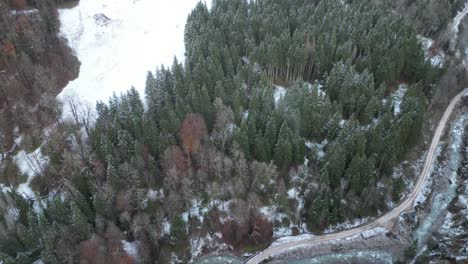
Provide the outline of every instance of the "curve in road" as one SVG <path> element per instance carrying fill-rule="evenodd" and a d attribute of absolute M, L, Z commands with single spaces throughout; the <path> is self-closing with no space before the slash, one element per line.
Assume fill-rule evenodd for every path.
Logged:
<path fill-rule="evenodd" d="M 307 239 L 293 241 L 273 246 L 270 247 L 244 262 L 246 264 L 256 264 L 273 256 L 278 255 L 292 249 L 292 248 L 309 246 L 316 243 L 327 242 L 345 238 L 356 235 L 358 235 L 365 231 L 378 227 L 383 227 L 387 226 L 402 213 L 413 208 L 414 201 L 420 192 L 430 174 L 437 147 L 444 132 L 450 116 L 460 99 L 468 94 L 468 88 L 467 88 L 453 98 L 440 121 L 434 135 L 422 170 L 415 185 L 414 189 L 406 199 L 398 206 L 389 212 L 374 220 L 366 224 L 350 229 L 339 232 L 327 234 Z"/>

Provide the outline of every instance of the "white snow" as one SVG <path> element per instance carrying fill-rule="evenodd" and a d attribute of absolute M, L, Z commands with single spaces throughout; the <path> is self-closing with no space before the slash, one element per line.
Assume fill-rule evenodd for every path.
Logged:
<path fill-rule="evenodd" d="M 315 86 L 316 88 L 317 86 L 318 95 L 321 97 L 325 97 L 326 94 L 323 89 L 325 87 L 316 80 L 314 83 L 315 84 L 308 83 L 309 91 L 312 92 Z"/>
<path fill-rule="evenodd" d="M 39 12 L 38 11 L 37 9 L 31 9 L 29 10 L 13 10 L 11 11 L 11 15 L 16 16 L 21 15 L 25 15 L 35 13 Z"/>
<path fill-rule="evenodd" d="M 345 238 L 345 240 L 352 240 L 358 238 L 362 238 L 366 239 L 382 234 L 389 232 L 386 229 L 382 227 L 377 227 L 372 229 L 366 230 L 360 233 L 350 237 Z"/>
<path fill-rule="evenodd" d="M 191 206 L 188 211 L 183 213 L 182 216 L 183 220 L 188 223 L 189 219 L 189 214 L 191 218 L 196 218 L 201 222 L 199 223 L 203 223 L 205 214 L 207 214 L 209 210 L 209 208 L 201 206 L 201 202 L 197 201 L 196 199 L 192 199 L 191 204 Z"/>
<path fill-rule="evenodd" d="M 449 47 L 453 50 L 455 49 L 456 43 L 458 36 L 459 30 L 459 26 L 462 20 L 468 13 L 468 2 L 466 2 L 464 7 L 463 10 L 459 11 L 457 15 L 455 17 L 453 21 L 450 26 L 452 33 L 453 34 L 451 40 L 451 47 Z"/>
<path fill-rule="evenodd" d="M 206 241 L 204 240 L 212 240 L 210 234 L 206 234 L 208 235 L 204 238 L 197 237 L 193 238 L 192 237 L 190 241 L 191 249 L 191 255 L 192 259 L 194 259 L 201 255 L 204 245 L 205 247 Z"/>
<path fill-rule="evenodd" d="M 147 198 L 151 201 L 153 202 L 158 200 L 164 198 L 164 194 L 163 189 L 157 190 L 155 190 L 149 189 L 147 194 Z"/>
<path fill-rule="evenodd" d="M 21 173 L 26 175 L 30 178 L 35 176 L 41 174 L 46 167 L 49 161 L 48 157 L 43 155 L 41 151 L 41 146 L 33 152 L 29 153 L 23 150 L 19 151 L 17 155 L 14 158 L 14 160 L 20 170 Z"/>
<path fill-rule="evenodd" d="M 72 8 L 59 10 L 61 24 L 60 35 L 67 39 L 71 48 L 76 54 L 81 63 L 80 74 L 77 79 L 69 83 L 58 97 L 62 101 L 68 95 L 76 95 L 85 101 L 94 103 L 98 100 L 106 101 L 114 92 L 118 94 L 127 90 L 133 85 L 143 95 L 147 71 L 154 70 L 161 65 L 171 66 L 175 55 L 179 61 L 184 61 L 184 29 L 187 16 L 200 0 L 174 0 L 170 1 L 158 0 L 115 0 L 111 1 L 101 0 L 81 0 L 77 6 Z M 205 0 L 209 7 L 212 0 Z"/>
<path fill-rule="evenodd" d="M 163 230 L 164 234 L 168 235 L 170 234 L 171 224 L 167 218 L 165 219 L 164 220 L 162 224 L 163 228 Z"/>
<path fill-rule="evenodd" d="M 400 84 L 397 90 L 392 95 L 392 97 L 394 105 L 394 114 L 395 116 L 399 114 L 401 111 L 401 105 L 404 97 L 408 89 L 408 85 L 403 83 L 404 84 Z"/>
<path fill-rule="evenodd" d="M 276 205 L 271 205 L 269 206 L 264 206 L 259 209 L 260 213 L 267 218 L 271 222 L 276 221 L 280 221 L 285 217 L 287 217 L 287 215 L 283 213 L 279 213 L 277 209 Z"/>
<path fill-rule="evenodd" d="M 339 126 L 342 128 L 344 128 L 347 122 L 346 120 L 342 119 L 341 121 L 340 119 Z"/>
<path fill-rule="evenodd" d="M 308 149 L 316 151 L 318 160 L 322 160 L 325 155 L 324 148 L 328 143 L 328 140 L 326 139 L 319 143 L 315 143 L 307 140 L 305 144 Z"/>
<path fill-rule="evenodd" d="M 123 248 L 126 253 L 130 256 L 133 257 L 134 260 L 138 259 L 138 243 L 137 241 L 131 242 L 124 240 L 120 241 L 122 242 Z"/>
<path fill-rule="evenodd" d="M 273 242 L 271 246 L 275 246 L 280 245 L 286 243 L 302 240 L 310 239 L 315 237 L 314 235 L 310 234 L 301 234 L 303 235 L 293 236 L 288 236 L 282 237 Z"/>
<path fill-rule="evenodd" d="M 30 198 L 34 199 L 35 196 L 34 193 L 30 187 L 32 180 L 37 176 L 42 174 L 47 166 L 49 159 L 48 157 L 43 155 L 41 151 L 41 146 L 33 152 L 29 153 L 23 150 L 19 151 L 17 155 L 13 159 L 16 164 L 20 170 L 20 172 L 28 177 L 27 182 L 23 183 L 18 186 L 17 191 L 26 198 Z"/>
<path fill-rule="evenodd" d="M 337 225 L 331 226 L 326 229 L 325 229 L 323 233 L 327 234 L 349 229 L 366 223 L 370 221 L 372 219 L 365 217 L 367 218 L 360 218 L 344 221 L 346 222 L 338 223 Z"/>
<path fill-rule="evenodd" d="M 20 136 L 16 138 L 15 139 L 14 141 L 17 146 L 19 146 L 21 143 L 23 139 L 23 135 Z"/>
<path fill-rule="evenodd" d="M 249 116 L 249 111 L 247 110 L 243 112 L 242 115 L 244 120 L 247 120 Z"/>
<path fill-rule="evenodd" d="M 303 197 L 300 196 L 300 193 L 298 189 L 294 187 L 290 189 L 289 189 L 287 193 L 289 199 L 296 200 L 297 202 L 297 204 L 296 211 L 298 215 L 300 212 L 304 207 L 304 201 Z"/>
<path fill-rule="evenodd" d="M 286 93 L 286 91 L 285 87 L 276 85 L 273 85 L 274 89 L 274 96 L 275 104 L 278 104 L 279 101 L 283 99 Z"/>
<path fill-rule="evenodd" d="M 418 39 L 421 43 L 424 49 L 425 56 L 426 60 L 430 60 L 433 66 L 441 68 L 443 65 L 445 61 L 445 53 L 440 49 L 438 50 L 436 54 L 431 54 L 430 49 L 433 45 L 434 44 L 434 40 L 420 35 L 418 35 Z"/>
<path fill-rule="evenodd" d="M 277 223 L 277 222 L 281 223 L 284 218 L 291 219 L 287 214 L 279 212 L 279 211 L 276 205 L 272 205 L 268 206 L 264 206 L 259 209 L 259 212 L 271 223 Z M 308 232 L 306 225 L 298 226 L 291 222 L 288 226 L 273 226 L 273 237 L 278 238 L 286 236 L 291 236 L 293 228 L 297 228 L 301 232 L 305 233 Z M 298 205 L 297 210 L 303 207 L 303 202 L 301 198 L 297 196 Z M 290 190 L 288 193 L 292 191 Z"/>

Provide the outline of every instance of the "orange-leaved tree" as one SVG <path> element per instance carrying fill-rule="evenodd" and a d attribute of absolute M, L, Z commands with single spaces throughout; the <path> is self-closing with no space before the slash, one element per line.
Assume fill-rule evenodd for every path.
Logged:
<path fill-rule="evenodd" d="M 181 141 L 183 145 L 184 149 L 188 155 L 192 155 L 192 154 L 197 152 L 200 146 L 202 140 L 207 134 L 207 129 L 205 121 L 202 115 L 197 113 L 189 113 L 183 122 L 179 132 Z"/>

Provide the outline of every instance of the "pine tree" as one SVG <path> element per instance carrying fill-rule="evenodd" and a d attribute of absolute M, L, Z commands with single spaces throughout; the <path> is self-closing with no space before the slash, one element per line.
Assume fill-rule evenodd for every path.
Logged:
<path fill-rule="evenodd" d="M 293 160 L 293 150 L 291 145 L 290 138 L 292 133 L 288 126 L 284 122 L 283 125 L 282 125 L 278 136 L 278 140 L 275 147 L 274 154 L 275 163 L 281 171 L 282 170 L 287 169 L 291 164 Z"/>
<path fill-rule="evenodd" d="M 91 232 L 90 226 L 87 221 L 87 218 L 74 203 L 72 203 L 71 210 L 71 222 L 73 226 L 77 232 L 79 236 L 80 240 L 85 240 L 90 236 Z"/>

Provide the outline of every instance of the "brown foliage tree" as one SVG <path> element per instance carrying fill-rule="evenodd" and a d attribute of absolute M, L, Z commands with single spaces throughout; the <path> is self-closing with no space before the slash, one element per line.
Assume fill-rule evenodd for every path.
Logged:
<path fill-rule="evenodd" d="M 121 232 L 115 225 L 111 224 L 104 235 L 104 238 L 99 236 L 95 236 L 89 240 L 83 241 L 80 245 L 80 264 L 130 264 L 134 263 L 134 259 L 123 251 L 122 246 L 121 240 L 124 238 Z"/>
<path fill-rule="evenodd" d="M 11 0 L 11 4 L 12 8 L 17 10 L 21 10 L 25 9 L 27 4 L 26 0 Z"/>
<path fill-rule="evenodd" d="M 180 131 L 180 138 L 186 152 L 190 155 L 197 152 L 199 148 L 202 138 L 207 135 L 207 129 L 205 121 L 202 115 L 197 113 L 190 113 L 185 119 L 182 124 Z"/>

